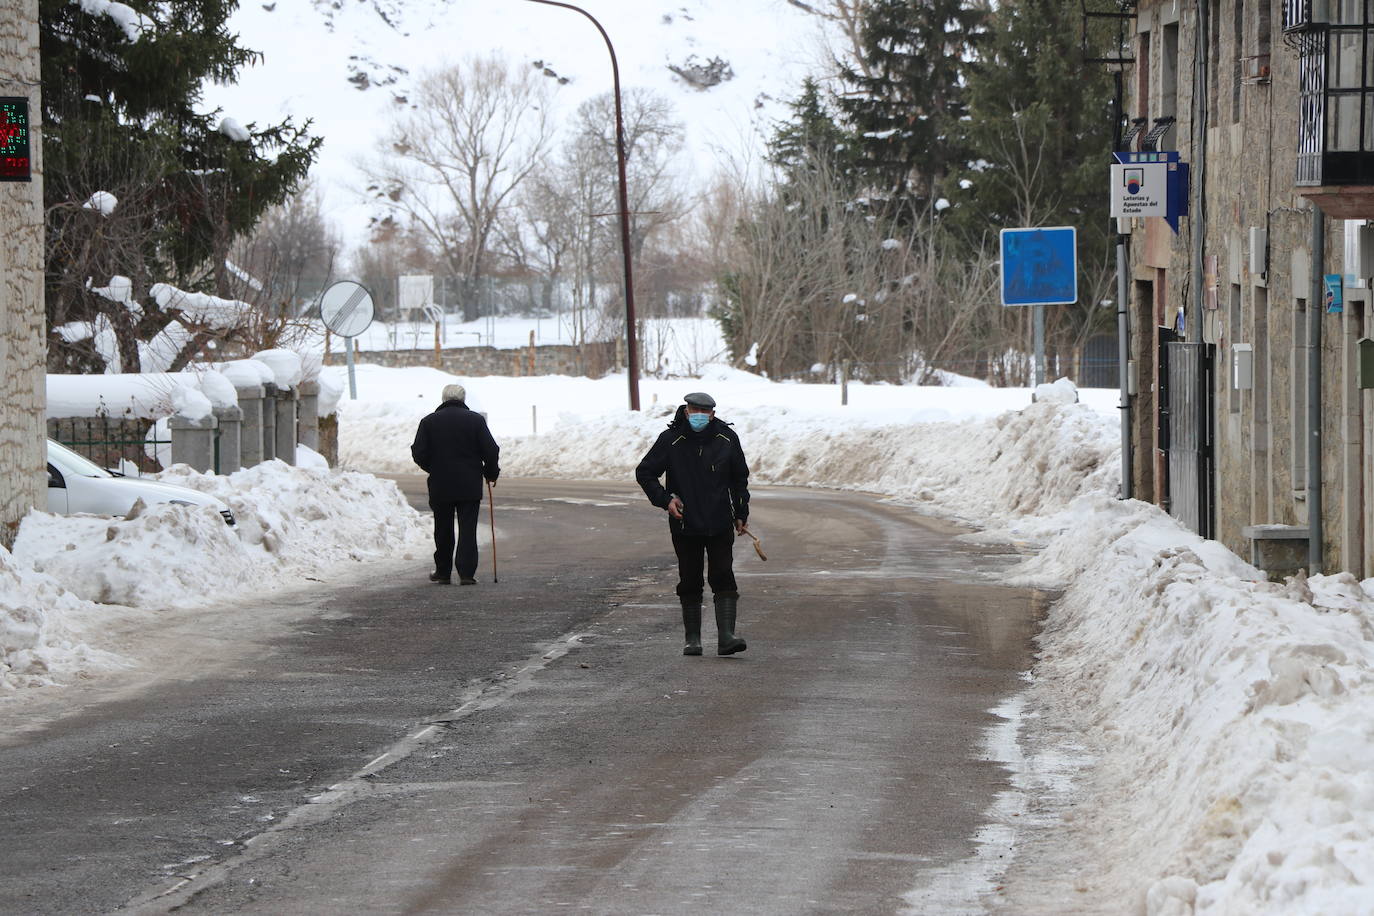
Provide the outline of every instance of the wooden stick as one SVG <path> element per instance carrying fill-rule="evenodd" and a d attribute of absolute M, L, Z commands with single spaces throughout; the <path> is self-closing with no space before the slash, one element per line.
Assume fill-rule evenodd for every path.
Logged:
<path fill-rule="evenodd" d="M 747 529 L 747 526 L 741 529 L 741 533 L 748 535 L 753 541 L 753 546 L 757 554 L 762 561 L 766 561 L 767 557 L 762 549 L 760 539 Z"/>
<path fill-rule="evenodd" d="M 496 539 L 495 535 L 494 518 L 494 495 L 491 482 L 487 481 L 490 526 L 491 534 L 491 548 L 493 572 L 493 583 L 499 582 L 497 575 Z"/>

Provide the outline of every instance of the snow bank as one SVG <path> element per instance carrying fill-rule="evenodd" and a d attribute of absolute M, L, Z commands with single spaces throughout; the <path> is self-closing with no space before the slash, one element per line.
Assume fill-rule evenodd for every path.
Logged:
<path fill-rule="evenodd" d="M 70 679 L 97 661 L 109 665 L 115 657 L 86 648 L 94 604 L 157 609 L 188 609 L 218 606 L 312 578 L 327 578 L 331 569 L 417 550 L 421 555 L 429 550 L 429 529 L 393 483 L 364 474 L 291 467 L 276 460 L 223 477 L 199 473 L 179 464 L 155 477 L 216 495 L 234 509 L 239 526 L 230 529 L 212 509 L 166 504 L 149 507 L 129 518 L 65 517 L 32 511 L 22 522 L 13 555 L 0 551 L 0 685 L 7 689 Z"/>
<path fill-rule="evenodd" d="M 70 624 L 92 611 L 93 605 L 64 590 L 53 577 L 37 572 L 0 547 L 0 698 L 18 688 L 49 685 L 64 679 L 84 676 L 122 666 L 117 656 L 84 646 Z"/>
<path fill-rule="evenodd" d="M 739 433 L 756 483 L 830 487 L 874 492 L 919 504 L 920 510 L 982 524 L 1007 517 L 1053 513 L 1082 494 L 1115 490 L 1119 474 L 1119 441 L 1108 421 L 1087 406 L 1046 401 L 984 421 L 934 422 L 914 419 L 896 424 L 886 417 L 867 418 L 876 425 L 836 421 L 828 412 L 798 408 L 747 408 L 717 412 Z M 632 478 L 634 468 L 672 415 L 666 411 L 654 417 L 627 411 L 583 420 L 574 415 L 562 415 L 555 436 L 518 438 L 503 443 L 502 466 L 512 476 L 607 477 Z"/>
<path fill-rule="evenodd" d="M 1015 574 L 1026 584 L 1069 585 L 1045 625 L 1031 695 L 1064 729 L 1087 741 L 1099 757 L 1086 776 L 1077 808 L 1093 816 L 1065 821 L 1056 845 L 1083 850 L 1085 874 L 1093 874 L 1090 900 L 1129 902 L 1124 910 L 1158 916 L 1192 913 L 1368 913 L 1374 874 L 1374 727 L 1374 582 L 1342 574 L 1275 584 L 1215 542 L 1204 541 L 1152 506 L 1098 496 L 1082 498 L 1055 519 L 1037 521 L 1031 528 L 1059 528 L 1059 533 Z"/>

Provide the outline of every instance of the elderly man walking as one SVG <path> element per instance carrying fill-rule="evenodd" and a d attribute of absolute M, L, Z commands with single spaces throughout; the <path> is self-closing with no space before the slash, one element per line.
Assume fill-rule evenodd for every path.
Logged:
<path fill-rule="evenodd" d="M 433 583 L 450 584 L 455 565 L 462 585 L 474 585 L 478 561 L 476 534 L 484 480 L 494 485 L 499 475 L 499 448 L 481 415 L 469 409 L 465 402 L 465 388 L 452 383 L 443 389 L 441 406 L 421 420 L 411 449 L 414 462 L 427 473 L 429 504 L 434 513 L 435 571 L 428 576 Z M 456 553 L 454 531 L 455 515 L 458 526 Z"/>
<path fill-rule="evenodd" d="M 739 595 L 732 567 L 734 539 L 745 531 L 749 511 L 748 466 L 738 437 L 726 422 L 715 416 L 716 401 L 708 394 L 697 392 L 687 394 L 671 422 L 636 468 L 636 478 L 652 504 L 667 511 L 672 542 L 679 562 L 679 582 L 676 589 L 681 604 L 686 640 L 683 655 L 701 656 L 701 618 L 705 583 L 709 582 L 713 593 L 718 637 L 718 655 L 729 655 L 746 650 L 746 642 L 734 633 Z M 658 481 L 666 473 L 666 487 Z"/>

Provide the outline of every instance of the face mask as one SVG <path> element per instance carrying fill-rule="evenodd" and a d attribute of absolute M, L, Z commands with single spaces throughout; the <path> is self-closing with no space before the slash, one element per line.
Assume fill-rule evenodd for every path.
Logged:
<path fill-rule="evenodd" d="M 702 431 L 707 426 L 711 419 L 710 414 L 704 413 L 688 413 L 687 417 L 689 424 L 694 431 Z"/>

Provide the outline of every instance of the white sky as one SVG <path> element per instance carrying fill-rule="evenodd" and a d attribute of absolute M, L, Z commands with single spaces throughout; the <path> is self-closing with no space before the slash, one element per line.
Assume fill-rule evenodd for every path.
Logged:
<path fill-rule="evenodd" d="M 236 86 L 206 86 L 206 103 L 242 123 L 263 125 L 291 114 L 298 122 L 310 117 L 325 140 L 317 172 L 326 191 L 329 209 L 350 241 L 361 239 L 368 211 L 359 204 L 358 160 L 373 155 L 375 139 L 421 74 L 471 55 L 499 54 L 521 67 L 539 61 L 570 82 L 559 89 L 558 110 L 570 117 L 580 102 L 611 89 L 610 59 L 595 26 L 575 12 L 518 0 L 410 0 L 403 4 L 345 3 L 337 10 L 303 0 L 281 0 L 269 12 L 261 2 L 244 2 L 229 23 L 246 47 L 264 52 L 262 64 L 242 72 Z M 579 4 L 603 23 L 617 52 L 623 91 L 646 86 L 672 98 L 689 133 L 683 172 L 704 180 L 731 158 L 756 157 L 772 120 L 785 114 L 782 102 L 797 95 L 802 77 L 822 59 L 819 21 L 782 0 L 677 0 L 669 4 L 638 0 L 584 0 Z M 690 88 L 667 69 L 692 55 L 703 61 L 719 56 L 731 63 L 735 78 L 706 92 Z M 393 75 L 398 82 L 361 91 L 347 80 L 359 66 L 375 81 Z M 378 15 L 378 6 L 387 7 L 394 29 Z"/>

